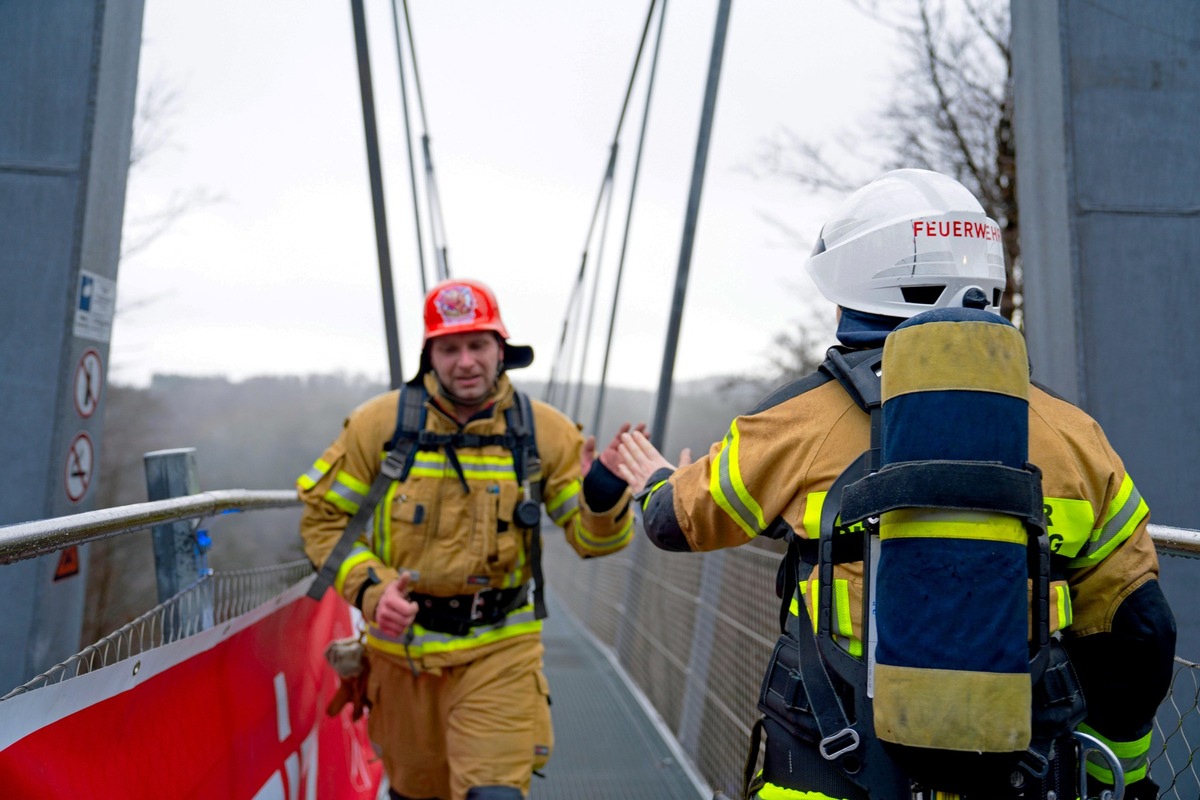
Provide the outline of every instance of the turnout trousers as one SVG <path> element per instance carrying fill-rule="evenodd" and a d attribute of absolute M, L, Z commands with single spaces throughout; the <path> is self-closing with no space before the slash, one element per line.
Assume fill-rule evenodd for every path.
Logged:
<path fill-rule="evenodd" d="M 390 787 L 402 796 L 421 799 L 464 800 L 472 786 L 509 786 L 528 794 L 532 771 L 545 765 L 553 748 L 548 685 L 543 672 L 543 646 L 538 636 L 516 638 L 468 663 L 414 673 L 407 664 L 372 653 L 368 690 L 369 703 L 368 733 L 381 752 Z"/>

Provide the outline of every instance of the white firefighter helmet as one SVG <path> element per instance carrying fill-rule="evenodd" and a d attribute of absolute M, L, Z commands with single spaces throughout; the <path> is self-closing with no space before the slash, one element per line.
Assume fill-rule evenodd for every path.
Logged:
<path fill-rule="evenodd" d="M 961 183 L 943 174 L 919 169 L 902 169 L 886 173 L 847 197 L 825 225 L 805 266 L 823 296 L 844 308 L 892 317 L 907 318 L 931 308 L 961 306 L 966 292 L 973 288 L 981 290 L 997 314 L 1006 279 L 1004 253 L 999 226 L 985 214 L 979 202 Z"/>

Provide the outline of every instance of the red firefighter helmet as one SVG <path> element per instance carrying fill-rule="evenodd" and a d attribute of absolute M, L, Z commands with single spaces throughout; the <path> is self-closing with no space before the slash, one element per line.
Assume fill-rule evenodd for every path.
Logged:
<path fill-rule="evenodd" d="M 422 346 L 422 373 L 429 368 L 426 348 L 431 339 L 445 335 L 481 331 L 494 332 L 505 344 L 504 368 L 509 369 L 528 366 L 533 360 L 532 347 L 507 343 L 508 332 L 502 320 L 496 298 L 491 289 L 479 281 L 468 279 L 449 279 L 439 283 L 429 290 L 424 301 L 424 328 Z"/>
<path fill-rule="evenodd" d="M 478 281 L 462 279 L 450 279 L 437 284 L 426 295 L 424 306 L 424 328 L 423 345 L 433 338 L 449 334 L 480 331 L 493 331 L 506 341 L 508 333 L 502 321 L 495 296 L 489 288 Z"/>

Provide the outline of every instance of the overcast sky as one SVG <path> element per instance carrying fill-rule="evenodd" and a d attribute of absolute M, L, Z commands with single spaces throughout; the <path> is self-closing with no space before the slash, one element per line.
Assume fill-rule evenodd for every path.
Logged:
<path fill-rule="evenodd" d="M 147 1 L 139 83 L 176 91 L 175 111 L 164 119 L 165 142 L 132 176 L 126 214 L 134 220 L 159 211 L 175 197 L 201 192 L 220 200 L 194 208 L 120 265 L 110 380 L 141 386 L 155 373 L 223 375 L 239 380 L 258 374 L 351 373 L 387 380 L 388 362 L 349 0 L 213 0 L 190 2 Z M 409 4 L 453 275 L 480 278 L 495 289 L 513 341 L 534 345 L 538 358 L 525 376 L 544 380 L 550 373 L 649 1 L 415 0 Z M 764 367 L 772 337 L 812 313 L 831 327 L 832 310 L 819 301 L 802 267 L 804 254 L 763 218 L 785 219 L 811 243 L 835 197 L 813 197 L 788 184 L 752 176 L 763 141 L 785 128 L 817 141 L 833 141 L 883 105 L 898 57 L 893 35 L 843 2 L 744 0 L 733 4 L 675 371 L 677 381 Z M 717 6 L 716 0 L 674 0 L 669 4 L 627 254 L 609 375 L 610 386 L 656 387 L 679 257 Z M 366 0 L 404 372 L 411 375 L 419 352 L 421 295 L 390 0 Z M 626 120 L 585 376 L 598 377 L 649 69 L 650 45 Z M 414 134 L 423 131 L 414 102 Z M 601 256 L 596 238 L 589 259 Z"/>

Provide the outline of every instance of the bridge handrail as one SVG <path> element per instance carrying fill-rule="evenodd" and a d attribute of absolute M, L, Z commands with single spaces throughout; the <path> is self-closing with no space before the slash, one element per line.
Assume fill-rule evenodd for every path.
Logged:
<path fill-rule="evenodd" d="M 1163 526 L 1150 524 L 1148 530 L 1160 554 L 1189 557 L 1200 557 L 1200 531 L 1181 528 Z"/>
<path fill-rule="evenodd" d="M 210 491 L 182 497 L 85 512 L 68 516 L 0 526 L 0 564 L 7 564 L 59 551 L 64 548 L 139 530 L 159 524 L 209 516 L 227 511 L 242 511 L 297 506 L 300 502 L 294 490 L 259 490 L 232 489 Z M 1147 528 L 1160 554 L 1200 558 L 1200 531 L 1152 524 Z"/>
<path fill-rule="evenodd" d="M 14 524 L 0 527 L 0 564 L 8 564 L 56 552 L 65 548 L 135 531 L 161 524 L 205 517 L 228 511 L 243 511 L 298 506 L 300 502 L 294 490 L 259 490 L 231 489 L 204 492 L 181 497 L 84 512 L 74 515 Z"/>

